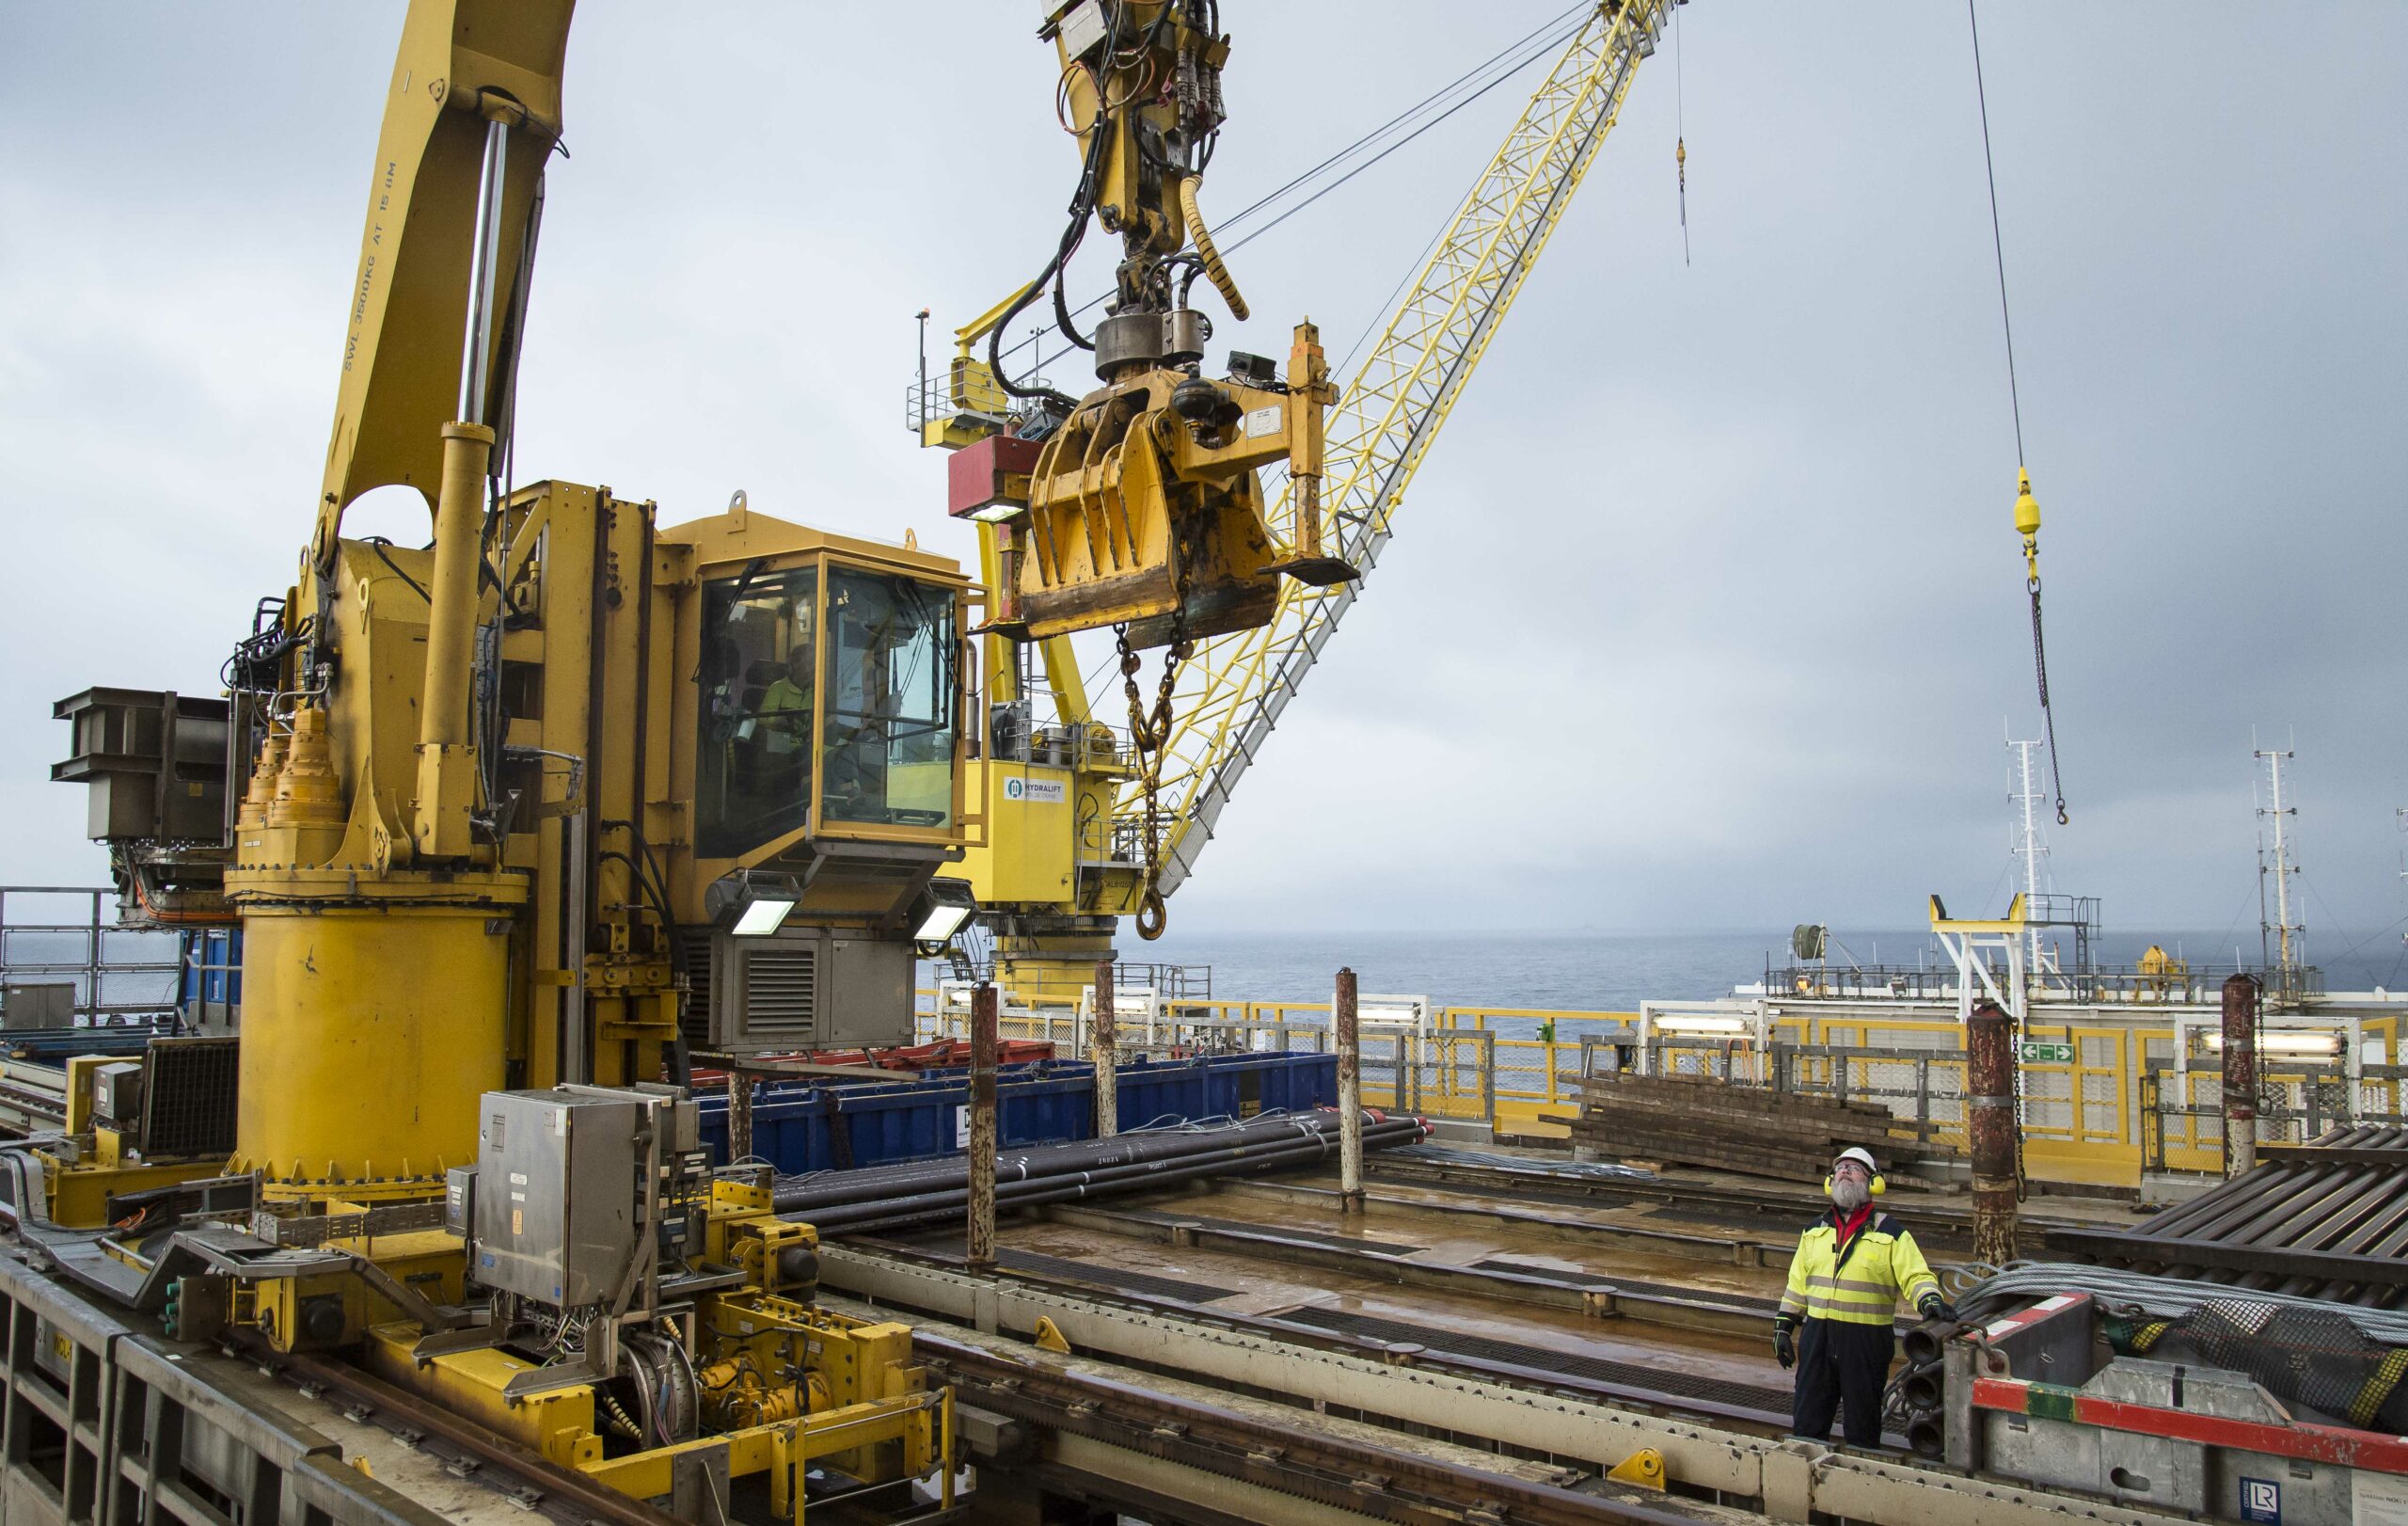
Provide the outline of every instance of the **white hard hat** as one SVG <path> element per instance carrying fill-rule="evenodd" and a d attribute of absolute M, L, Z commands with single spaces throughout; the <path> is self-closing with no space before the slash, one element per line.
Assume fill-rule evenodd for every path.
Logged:
<path fill-rule="evenodd" d="M 1878 1168 L 1872 1154 L 1863 1147 L 1849 1147 L 1839 1153 L 1833 1161 L 1834 1168 L 1839 1164 L 1853 1160 L 1861 1164 L 1869 1175 L 1878 1175 Z"/>

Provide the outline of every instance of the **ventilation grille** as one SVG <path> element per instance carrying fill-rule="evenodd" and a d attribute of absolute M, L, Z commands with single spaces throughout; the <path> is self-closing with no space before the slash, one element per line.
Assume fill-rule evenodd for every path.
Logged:
<path fill-rule="evenodd" d="M 817 950 L 815 944 L 747 949 L 744 954 L 744 1008 L 739 1022 L 747 1045 L 786 1044 L 804 1048 L 817 1038 Z"/>
<path fill-rule="evenodd" d="M 146 1152 L 151 1156 L 224 1155 L 234 1150 L 239 1074 L 237 1039 L 230 1037 L 153 1039 L 148 1051 L 143 1135 Z"/>

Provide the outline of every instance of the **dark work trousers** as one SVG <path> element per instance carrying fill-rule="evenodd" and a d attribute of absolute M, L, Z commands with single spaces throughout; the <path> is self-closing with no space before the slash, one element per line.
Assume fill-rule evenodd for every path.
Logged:
<path fill-rule="evenodd" d="M 1893 1357 L 1894 1336 L 1891 1324 L 1871 1325 L 1808 1317 L 1800 1328 L 1793 1415 L 1793 1435 L 1827 1440 L 1834 1415 L 1845 1407 L 1844 1438 L 1850 1446 L 1874 1447 L 1880 1443 L 1882 1393 Z"/>

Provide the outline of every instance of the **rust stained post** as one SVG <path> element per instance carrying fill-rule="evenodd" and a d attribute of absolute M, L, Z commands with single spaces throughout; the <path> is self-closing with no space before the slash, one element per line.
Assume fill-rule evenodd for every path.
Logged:
<path fill-rule="evenodd" d="M 1114 1005 L 1114 963 L 1106 960 L 1098 962 L 1094 975 L 1094 1008 L 1091 1043 L 1095 1099 L 1095 1134 L 1098 1138 L 1113 1137 L 1118 1132 L 1117 1100 L 1117 1037 Z"/>
<path fill-rule="evenodd" d="M 732 1165 L 751 1157 L 753 1152 L 752 1081 L 738 1065 L 731 1062 L 726 1075 L 728 1138 L 728 1163 Z"/>
<path fill-rule="evenodd" d="M 1340 1162 L 1342 1211 L 1360 1212 L 1365 1199 L 1362 1184 L 1362 1116 L 1359 1064 L 1360 1050 L 1357 1013 L 1357 976 L 1349 967 L 1337 973 L 1333 1022 L 1338 1059 L 1338 1105 L 1340 1115 Z"/>
<path fill-rule="evenodd" d="M 2255 1167 L 2258 1077 L 2257 1028 L 2259 1001 L 2259 980 L 2254 976 L 2236 972 L 2222 986 L 2222 1094 L 2226 1174 L 2230 1178 L 2245 1174 Z"/>
<path fill-rule="evenodd" d="M 2016 1260 L 2019 1178 L 2015 1102 L 2015 1037 L 2011 1018 L 1996 1002 L 1985 999 L 1975 1002 L 1968 1022 L 1967 1103 L 1973 1194 L 1973 1258 L 1995 1266 Z"/>
<path fill-rule="evenodd" d="M 996 1091 L 998 992 L 990 981 L 981 981 L 974 990 L 971 1017 L 971 1057 L 967 1153 L 968 1206 L 965 1262 L 973 1271 L 990 1270 L 994 1265 L 997 1143 Z"/>

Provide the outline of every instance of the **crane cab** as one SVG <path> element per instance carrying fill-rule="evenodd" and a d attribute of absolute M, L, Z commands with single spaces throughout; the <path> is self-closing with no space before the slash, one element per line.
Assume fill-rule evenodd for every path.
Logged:
<path fill-rule="evenodd" d="M 677 660 L 677 768 L 691 823 L 678 880 L 680 949 L 689 984 L 685 1034 L 693 1047 L 739 1051 L 896 1042 L 911 1036 L 912 934 L 944 889 L 930 884 L 962 851 L 966 825 L 963 755 L 967 581 L 955 563 L 912 548 L 830 534 L 738 510 L 661 533 L 670 559 L 692 564 L 690 595 L 680 601 Z"/>

